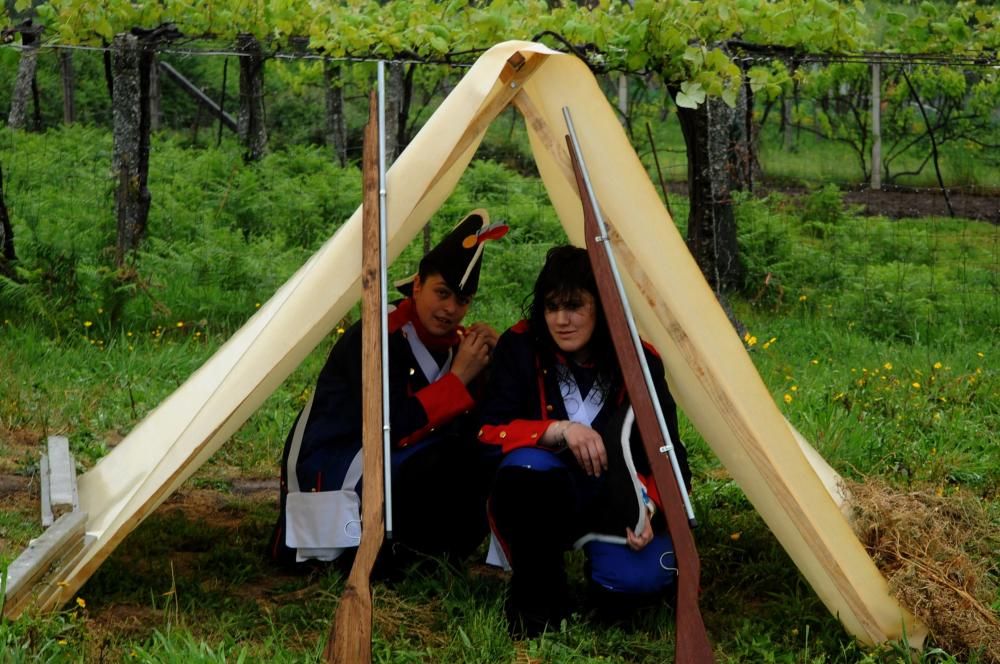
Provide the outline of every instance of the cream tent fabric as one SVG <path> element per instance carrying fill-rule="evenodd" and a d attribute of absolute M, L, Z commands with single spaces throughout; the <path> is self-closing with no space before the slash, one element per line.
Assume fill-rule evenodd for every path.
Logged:
<path fill-rule="evenodd" d="M 389 253 L 392 261 L 448 197 L 473 156 L 490 122 L 512 102 L 525 116 L 539 170 L 570 241 L 582 245 L 582 211 L 569 166 L 561 107 L 570 107 L 599 200 L 612 230 L 615 249 L 642 333 L 660 349 L 676 400 L 744 491 L 827 607 L 859 639 L 869 644 L 906 637 L 919 648 L 927 631 L 889 596 L 887 586 L 840 511 L 836 475 L 783 418 L 697 268 L 591 73 L 581 61 L 528 42 L 505 42 L 483 54 L 388 172 Z M 120 541 L 172 493 L 231 436 L 324 337 L 360 297 L 360 210 L 208 361 L 78 482 L 81 508 L 88 513 L 87 532 L 94 540 L 45 600 L 51 607 L 71 598 Z"/>

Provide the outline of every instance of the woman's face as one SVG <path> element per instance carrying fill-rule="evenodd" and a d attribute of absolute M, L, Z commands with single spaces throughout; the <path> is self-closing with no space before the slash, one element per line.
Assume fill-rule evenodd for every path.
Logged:
<path fill-rule="evenodd" d="M 544 317 L 549 332 L 557 347 L 564 353 L 578 360 L 587 360 L 589 355 L 589 344 L 594 331 L 596 320 L 595 300 L 591 294 L 584 290 L 579 290 L 567 296 L 546 295 Z"/>

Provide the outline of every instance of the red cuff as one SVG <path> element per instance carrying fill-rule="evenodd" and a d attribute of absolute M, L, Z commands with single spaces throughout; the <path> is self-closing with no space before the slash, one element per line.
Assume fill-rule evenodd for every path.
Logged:
<path fill-rule="evenodd" d="M 427 423 L 422 427 L 399 441 L 398 446 L 404 447 L 423 438 L 436 427 L 446 424 L 462 413 L 467 412 L 475 406 L 475 402 L 465 386 L 455 373 L 449 372 L 433 383 L 419 390 L 415 395 L 423 408 L 427 417 Z"/>
<path fill-rule="evenodd" d="M 434 427 L 448 422 L 456 416 L 473 408 L 475 403 L 464 383 L 453 372 L 448 372 L 438 380 L 419 390 L 415 395 L 423 407 L 427 416 L 427 426 Z"/>
<path fill-rule="evenodd" d="M 504 453 L 508 453 L 513 450 L 521 447 L 536 446 L 548 428 L 554 420 L 526 420 L 518 419 L 502 425 L 484 425 L 479 432 L 479 440 L 484 443 L 501 446 Z"/>

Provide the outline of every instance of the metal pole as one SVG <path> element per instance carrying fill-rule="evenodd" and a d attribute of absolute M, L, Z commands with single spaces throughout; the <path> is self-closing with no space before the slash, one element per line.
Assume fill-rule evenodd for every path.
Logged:
<path fill-rule="evenodd" d="M 379 236 L 380 272 L 379 286 L 383 295 L 381 299 L 381 316 L 382 392 L 384 491 L 385 524 L 386 536 L 391 540 L 393 530 L 392 507 L 392 485 L 390 408 L 389 399 L 388 317 L 387 290 L 388 281 L 387 270 L 387 237 L 388 233 L 387 210 L 386 171 L 385 100 L 385 61 L 379 60 L 377 66 L 379 179 L 379 197 L 380 231 Z"/>
<path fill-rule="evenodd" d="M 621 299 L 631 338 L 637 351 L 642 372 L 650 394 L 657 420 L 665 444 L 659 452 L 668 454 L 673 472 L 679 488 L 689 522 L 694 526 L 696 521 L 670 435 L 666 425 L 655 387 L 637 330 L 635 322 L 611 246 L 606 225 L 593 189 L 587 168 L 568 107 L 562 107 L 563 114 L 574 150 L 577 155 L 582 175 L 601 235 L 595 240 L 604 247 L 614 278 L 616 287 Z"/>

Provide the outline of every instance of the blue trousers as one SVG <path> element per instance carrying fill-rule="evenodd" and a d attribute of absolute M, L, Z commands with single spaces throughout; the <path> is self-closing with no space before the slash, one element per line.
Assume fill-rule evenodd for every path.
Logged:
<path fill-rule="evenodd" d="M 548 583 L 553 579 L 564 579 L 562 556 L 577 540 L 588 532 L 588 514 L 603 479 L 585 475 L 568 449 L 556 454 L 546 449 L 528 447 L 514 450 L 502 459 L 494 483 L 490 506 L 495 528 L 507 548 L 515 578 L 520 574 L 558 596 L 562 590 Z M 676 580 L 676 561 L 669 533 L 658 532 L 647 546 L 636 552 L 626 545 L 602 541 L 591 541 L 582 546 L 587 560 L 586 573 L 590 584 L 606 592 L 645 595 L 665 592 Z"/>

